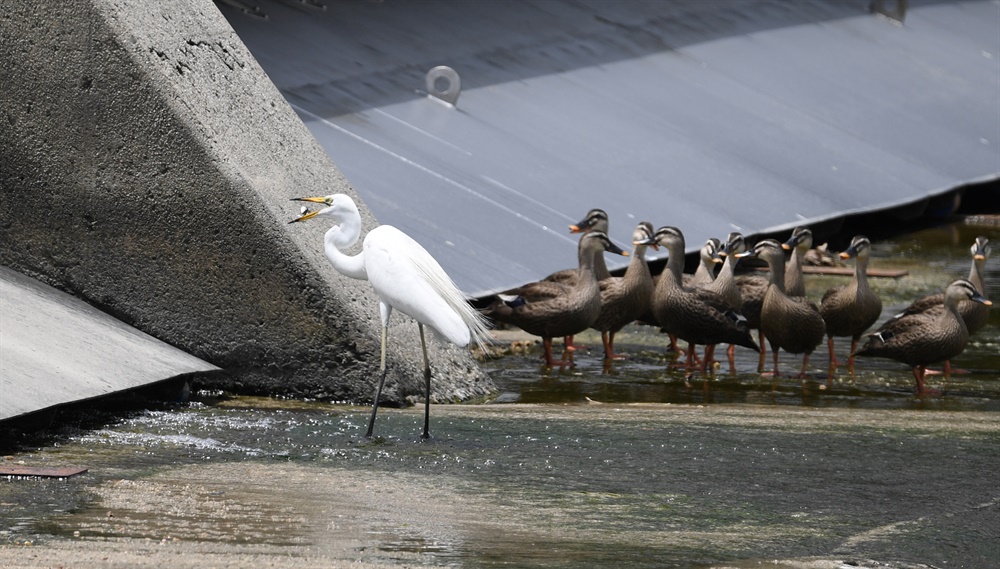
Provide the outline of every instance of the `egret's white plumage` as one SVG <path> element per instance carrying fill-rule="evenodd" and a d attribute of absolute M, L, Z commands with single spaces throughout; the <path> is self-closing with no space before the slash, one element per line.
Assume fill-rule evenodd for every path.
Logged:
<path fill-rule="evenodd" d="M 481 346 L 491 338 L 484 318 L 468 303 L 466 298 L 436 260 L 417 242 L 395 227 L 383 225 L 370 230 L 364 238 L 361 254 L 349 255 L 342 251 L 358 242 L 361 232 L 361 218 L 355 202 L 348 195 L 336 194 L 323 197 L 293 199 L 324 204 L 325 208 L 303 214 L 292 222 L 302 221 L 315 217 L 328 217 L 335 223 L 324 236 L 324 253 L 338 272 L 348 277 L 369 281 L 378 296 L 382 328 L 382 375 L 375 398 L 368 436 L 371 435 L 385 373 L 385 357 L 388 323 L 393 309 L 397 309 L 417 321 L 420 327 L 422 344 L 424 342 L 423 325 L 429 326 L 436 334 L 463 348 L 474 341 Z M 429 398 L 429 364 L 424 345 L 425 376 L 427 386 L 424 437 L 428 436 Z"/>

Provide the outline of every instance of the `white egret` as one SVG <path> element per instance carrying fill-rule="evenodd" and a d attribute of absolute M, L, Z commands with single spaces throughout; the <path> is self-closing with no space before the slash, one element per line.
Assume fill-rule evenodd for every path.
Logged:
<path fill-rule="evenodd" d="M 378 297 L 382 328 L 381 343 L 380 377 L 366 436 L 371 438 L 380 397 L 386 376 L 386 355 L 389 317 L 395 308 L 416 320 L 419 328 L 424 365 L 425 392 L 425 416 L 423 438 L 429 438 L 430 370 L 424 331 L 425 325 L 455 345 L 464 347 L 474 341 L 481 346 L 491 338 L 485 320 L 470 304 L 440 265 L 420 244 L 394 226 L 382 225 L 370 230 L 364 238 L 362 253 L 351 256 L 342 251 L 358 242 L 361 232 L 361 218 L 356 203 L 347 195 L 336 194 L 320 197 L 296 198 L 292 200 L 324 204 L 325 208 L 303 214 L 289 223 L 301 222 L 316 217 L 330 218 L 334 224 L 324 235 L 324 250 L 327 258 L 340 274 L 356 279 L 368 280 Z"/>

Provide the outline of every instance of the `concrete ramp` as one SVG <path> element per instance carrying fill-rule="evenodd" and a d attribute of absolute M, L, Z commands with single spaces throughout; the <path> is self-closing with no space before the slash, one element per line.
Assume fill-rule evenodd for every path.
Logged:
<path fill-rule="evenodd" d="M 0 267 L 0 414 L 1 421 L 60 405 L 128 390 L 186 374 L 215 371 L 219 368 L 124 324 L 78 299 L 4 267 Z"/>

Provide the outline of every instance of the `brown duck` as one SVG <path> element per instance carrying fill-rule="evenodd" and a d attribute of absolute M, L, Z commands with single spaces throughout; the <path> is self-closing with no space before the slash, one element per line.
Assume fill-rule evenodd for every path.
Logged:
<path fill-rule="evenodd" d="M 687 366 L 693 367 L 694 347 L 699 344 L 708 345 L 722 343 L 731 343 L 758 350 L 746 326 L 746 319 L 729 305 L 721 295 L 702 289 L 689 289 L 682 286 L 682 272 L 684 261 L 684 236 L 677 227 L 661 227 L 645 244 L 663 246 L 668 252 L 667 267 L 661 275 L 652 297 L 652 313 L 663 330 L 689 343 Z M 706 371 L 707 361 L 702 362 L 702 370 Z"/>
<path fill-rule="evenodd" d="M 723 262 L 719 255 L 722 248 L 720 240 L 716 238 L 709 238 L 699 251 L 699 264 L 694 274 L 683 274 L 683 285 L 688 288 L 693 288 L 702 287 L 714 281 L 716 277 L 715 272 L 717 264 Z"/>
<path fill-rule="evenodd" d="M 551 343 L 553 337 L 572 336 L 591 327 L 600 314 L 601 306 L 600 289 L 594 271 L 595 258 L 605 251 L 623 255 L 628 255 L 613 243 L 603 231 L 591 231 L 581 235 L 578 251 L 578 277 L 574 285 L 550 282 L 536 282 L 517 289 L 519 295 L 512 299 L 499 298 L 483 311 L 485 315 L 496 320 L 514 325 L 529 333 L 543 338 L 545 364 L 550 367 L 554 364 Z"/>
<path fill-rule="evenodd" d="M 853 355 L 890 358 L 912 367 L 918 396 L 926 394 L 924 379 L 927 365 L 956 357 L 964 351 L 969 337 L 968 329 L 957 308 L 962 301 L 970 301 L 982 304 L 988 309 L 992 302 L 984 298 L 970 281 L 961 278 L 950 284 L 944 292 L 943 310 L 934 312 L 928 311 L 899 316 L 886 322 L 874 333 L 868 336 L 867 343 Z"/>
<path fill-rule="evenodd" d="M 699 251 L 699 265 L 694 274 L 682 273 L 682 283 L 685 288 L 695 288 L 713 281 L 715 277 L 714 265 L 721 262 L 719 255 L 721 249 L 721 242 L 715 238 L 709 238 Z M 650 308 L 636 319 L 641 324 L 656 326 L 656 319 Z M 673 353 L 678 351 L 676 334 L 668 334 L 670 338 L 670 349 Z M 654 290 L 659 281 L 662 274 L 653 276 L 653 282 Z M 657 244 L 653 245 L 654 249 L 658 248 Z"/>
<path fill-rule="evenodd" d="M 780 348 L 792 354 L 803 354 L 803 363 L 799 377 L 805 377 L 810 353 L 822 342 L 825 332 L 825 324 L 817 306 L 806 297 L 792 297 L 785 293 L 785 256 L 780 243 L 772 239 L 766 239 L 756 244 L 753 250 L 743 253 L 741 257 L 757 257 L 767 262 L 771 273 L 770 280 L 764 299 L 761 311 L 761 330 L 771 347 L 774 366 L 773 374 L 779 376 L 778 356 Z"/>
<path fill-rule="evenodd" d="M 737 285 L 737 278 L 735 274 L 738 259 L 736 255 L 746 250 L 744 238 L 739 232 L 732 232 L 727 236 L 727 240 L 717 255 L 724 260 L 723 265 L 719 273 L 713 281 L 701 287 L 718 294 L 735 310 L 742 313 L 743 305 L 743 299 L 740 289 Z M 735 373 L 735 345 L 730 343 L 727 353 L 731 373 Z M 706 358 L 711 360 L 714 355 L 714 346 L 708 346 L 706 350 Z"/>
<path fill-rule="evenodd" d="M 758 330 L 758 341 L 760 348 L 758 372 L 763 372 L 765 368 L 766 347 L 765 334 L 760 325 L 763 300 L 770 282 L 770 278 L 759 275 L 743 275 L 736 278 L 736 282 L 742 298 L 742 312 L 747 319 L 749 328 Z M 785 293 L 791 297 L 805 296 L 805 288 L 802 268 L 805 255 L 812 246 L 813 238 L 811 230 L 806 227 L 799 226 L 795 228 L 788 240 L 781 245 L 782 249 L 793 251 L 785 272 Z M 741 253 L 746 251 L 745 241 L 740 234 L 742 248 L 736 252 Z"/>
<path fill-rule="evenodd" d="M 614 339 L 617 332 L 649 310 L 652 294 L 654 289 L 652 277 L 644 256 L 648 245 L 641 243 L 649 240 L 653 233 L 653 226 L 648 222 L 641 222 L 636 228 L 633 234 L 634 247 L 630 263 L 623 277 L 612 277 L 599 281 L 601 293 L 601 307 L 600 314 L 592 327 L 601 332 L 605 355 L 605 360 L 614 360 L 622 357 L 614 353 Z"/>
<path fill-rule="evenodd" d="M 848 249 L 840 254 L 841 259 L 856 258 L 854 274 L 849 284 L 828 289 L 822 298 L 820 306 L 820 312 L 825 322 L 829 348 L 830 366 L 835 367 L 839 365 L 834 352 L 834 336 L 850 336 L 852 340 L 849 355 L 856 351 L 858 342 L 863 333 L 877 321 L 882 311 L 882 302 L 869 286 L 867 279 L 867 269 L 872 245 L 867 237 L 855 236 Z M 848 360 L 849 371 L 854 372 L 854 358 L 852 354 Z"/>
<path fill-rule="evenodd" d="M 600 231 L 606 234 L 609 232 L 608 214 L 602 209 L 596 208 L 589 211 L 584 218 L 575 224 L 569 225 L 570 233 L 585 233 L 591 231 Z M 551 274 L 543 279 L 543 281 L 556 282 L 562 282 L 571 285 L 575 283 L 579 273 L 578 269 L 564 269 Z M 598 282 L 611 276 L 602 254 L 595 257 L 594 272 Z"/>
<path fill-rule="evenodd" d="M 991 250 L 988 239 L 983 236 L 977 237 L 970 250 L 972 254 L 972 263 L 968 279 L 984 298 L 988 298 L 984 272 L 986 259 L 989 257 Z M 959 302 L 958 307 L 959 313 L 966 325 L 970 336 L 983 327 L 989 320 L 990 308 L 979 302 L 964 300 Z M 902 312 L 892 318 L 898 318 L 923 312 L 929 312 L 936 315 L 944 311 L 944 292 L 921 297 L 913 302 Z M 945 375 L 950 375 L 950 363 L 947 359 L 944 364 L 945 370 Z"/>
<path fill-rule="evenodd" d="M 735 282 L 741 298 L 740 309 L 742 314 L 746 317 L 748 326 L 751 330 L 756 329 L 758 333 L 758 344 L 760 348 L 758 367 L 758 372 L 763 372 L 765 368 L 766 345 L 764 332 L 761 328 L 761 311 L 765 295 L 771 278 L 755 274 L 737 276 Z M 738 259 L 747 250 L 745 239 L 741 233 L 732 233 L 729 238 L 733 242 L 727 255 L 733 255 Z"/>
<path fill-rule="evenodd" d="M 600 231 L 607 234 L 609 230 L 609 219 L 607 214 L 603 209 L 595 208 L 586 213 L 582 220 L 569 226 L 570 233 L 585 233 L 591 231 Z M 579 273 L 577 269 L 564 269 L 551 274 L 542 281 L 563 283 L 571 286 L 575 284 Z M 594 266 L 594 274 L 599 282 L 611 277 L 602 253 L 595 257 Z M 565 352 L 571 355 L 576 349 L 573 336 L 564 337 Z"/>
<path fill-rule="evenodd" d="M 968 279 L 984 298 L 988 298 L 984 273 L 986 259 L 990 256 L 991 248 L 988 240 L 984 235 L 976 238 L 971 248 L 972 258 L 972 263 Z M 971 301 L 963 301 L 958 304 L 959 311 L 971 335 L 983 327 L 988 322 L 990 311 L 989 307 L 979 302 Z M 944 311 L 944 293 L 942 292 L 920 298 L 912 303 L 901 313 L 897 317 L 929 310 L 938 311 Z"/>
<path fill-rule="evenodd" d="M 791 255 L 787 262 L 787 266 L 785 274 L 785 293 L 791 297 L 802 297 L 806 296 L 805 282 L 803 274 L 803 267 L 805 263 L 805 256 L 813 246 L 813 234 L 809 228 L 802 226 L 794 228 L 792 234 L 787 241 L 782 244 L 782 248 L 787 251 L 791 250 Z"/>

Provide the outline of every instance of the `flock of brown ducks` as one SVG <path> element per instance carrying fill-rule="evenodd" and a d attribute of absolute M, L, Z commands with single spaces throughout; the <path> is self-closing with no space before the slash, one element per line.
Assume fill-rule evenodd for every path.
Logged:
<path fill-rule="evenodd" d="M 623 357 L 614 351 L 614 335 L 630 322 L 654 324 L 670 336 L 673 350 L 678 338 L 687 342 L 685 368 L 705 372 L 713 362 L 715 345 L 726 344 L 730 370 L 734 370 L 734 346 L 740 346 L 760 352 L 759 372 L 764 370 L 768 344 L 773 357 L 773 375 L 779 375 L 778 356 L 780 350 L 804 357 L 799 377 L 805 377 L 811 353 L 827 339 L 831 370 L 840 365 L 834 351 L 834 337 L 852 338 L 847 364 L 852 374 L 856 356 L 885 357 L 912 367 L 918 394 L 924 394 L 926 366 L 944 361 L 945 365 L 965 349 L 970 335 L 987 323 L 991 303 L 986 296 L 983 268 L 991 250 L 987 238 L 978 236 L 971 249 L 973 261 L 968 279 L 954 280 L 943 293 L 923 297 L 867 335 L 882 313 L 882 302 L 869 285 L 866 274 L 872 245 L 865 236 L 856 236 L 840 258 L 855 259 L 855 270 L 850 283 L 828 289 L 818 305 L 806 296 L 802 267 L 814 241 L 810 229 L 798 226 L 785 243 L 766 238 L 749 248 L 740 233 L 730 233 L 725 242 L 710 238 L 701 249 L 699 268 L 694 274 L 683 274 L 685 243 L 681 230 L 670 225 L 654 230 L 649 222 L 640 222 L 634 230 L 631 262 L 622 277 L 610 275 L 604 260 L 604 252 L 628 255 L 608 238 L 608 215 L 596 208 L 569 230 L 580 235 L 577 269 L 557 272 L 539 281 L 502 293 L 483 311 L 486 316 L 543 338 L 545 366 L 558 365 L 552 354 L 552 338 L 564 338 L 564 351 L 559 365 L 572 365 L 573 336 L 590 328 L 601 332 L 606 362 Z M 767 263 L 770 275 L 736 275 L 737 263 L 743 258 L 757 258 Z M 644 257 L 649 247 L 667 250 L 667 264 L 662 273 L 654 278 Z M 699 363 L 695 347 L 706 346 Z M 757 330 L 756 342 L 750 331 Z"/>

